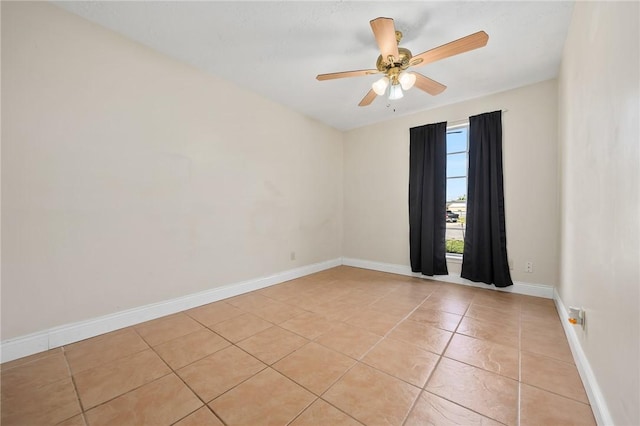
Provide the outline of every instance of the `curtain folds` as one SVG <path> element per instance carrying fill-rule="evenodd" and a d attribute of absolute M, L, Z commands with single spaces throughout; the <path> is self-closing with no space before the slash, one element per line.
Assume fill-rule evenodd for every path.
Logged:
<path fill-rule="evenodd" d="M 506 287 L 512 285 L 507 257 L 504 205 L 502 152 L 502 135 L 501 110 L 469 117 L 469 158 L 466 229 L 461 277 L 477 282 L 482 282 L 500 287 Z"/>
<path fill-rule="evenodd" d="M 412 271 L 431 276 L 448 274 L 445 249 L 446 217 L 446 130 L 447 122 L 410 128 L 410 166 L 409 189 L 410 258 Z"/>

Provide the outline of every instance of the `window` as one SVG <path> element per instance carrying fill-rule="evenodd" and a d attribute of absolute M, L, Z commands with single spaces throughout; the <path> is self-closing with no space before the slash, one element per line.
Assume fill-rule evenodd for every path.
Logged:
<path fill-rule="evenodd" d="M 447 169 L 446 192 L 446 254 L 462 256 L 463 252 L 466 222 L 467 200 L 468 144 L 469 125 L 467 123 L 447 128 Z"/>

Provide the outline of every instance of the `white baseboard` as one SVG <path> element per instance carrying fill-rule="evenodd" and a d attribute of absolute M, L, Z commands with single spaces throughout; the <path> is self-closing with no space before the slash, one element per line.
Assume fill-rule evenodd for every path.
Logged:
<path fill-rule="evenodd" d="M 514 282 L 514 285 L 504 288 L 495 287 L 495 285 L 490 285 L 475 282 L 453 275 L 439 275 L 431 277 L 412 272 L 410 266 L 385 263 L 359 259 L 347 258 L 342 258 L 343 265 L 356 267 L 397 274 L 441 281 L 451 283 L 481 288 L 513 293 L 540 297 L 544 298 L 553 299 L 554 295 L 554 287 L 549 285 L 532 283 L 518 282 Z"/>
<path fill-rule="evenodd" d="M 0 362 L 5 362 L 72 343 L 112 331 L 217 301 L 287 281 L 341 265 L 343 261 L 339 258 L 281 272 L 268 276 L 223 286 L 177 298 L 87 320 L 61 326 L 0 342 Z"/>
<path fill-rule="evenodd" d="M 146 321 L 277 284 L 341 265 L 350 266 L 402 275 L 411 276 L 477 287 L 554 299 L 560 318 L 567 318 L 568 314 L 560 297 L 553 287 L 548 285 L 517 282 L 512 286 L 505 289 L 474 282 L 455 276 L 440 276 L 428 277 L 412 272 L 409 266 L 349 258 L 340 258 L 305 266 L 268 276 L 219 287 L 167 301 L 148 305 L 80 322 L 65 325 L 0 342 L 0 362 L 6 362 L 75 342 Z M 599 386 L 573 326 L 562 320 L 562 322 L 575 362 L 582 380 L 596 420 L 599 425 L 614 425 L 613 421 Z"/>
<path fill-rule="evenodd" d="M 574 326 L 563 320 L 569 317 L 568 313 L 557 291 L 554 291 L 554 301 L 572 352 L 575 363 L 584 386 L 596 421 L 598 425 L 614 425 L 614 422 L 596 378 L 591 367 L 587 357 L 583 350 Z"/>

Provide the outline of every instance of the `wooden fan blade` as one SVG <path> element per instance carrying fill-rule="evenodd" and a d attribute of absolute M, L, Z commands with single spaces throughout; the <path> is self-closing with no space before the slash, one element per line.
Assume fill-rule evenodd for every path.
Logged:
<path fill-rule="evenodd" d="M 374 89 L 370 89 L 369 91 L 360 102 L 358 105 L 362 107 L 363 106 L 367 106 L 371 104 L 376 97 L 378 95 L 372 90 Z"/>
<path fill-rule="evenodd" d="M 388 56 L 393 56 L 396 60 L 399 58 L 398 45 L 396 39 L 396 33 L 393 19 L 380 17 L 370 21 L 370 24 L 377 42 L 383 61 L 387 61 Z"/>
<path fill-rule="evenodd" d="M 434 96 L 439 94 L 445 90 L 446 86 L 423 75 L 419 73 L 413 72 L 416 76 L 415 86 L 420 89 Z"/>
<path fill-rule="evenodd" d="M 362 76 L 379 73 L 378 69 L 369 69 L 367 70 L 358 70 L 341 72 L 322 74 L 317 75 L 316 79 L 320 81 L 335 79 Z"/>
<path fill-rule="evenodd" d="M 421 66 L 452 56 L 473 50 L 478 48 L 483 47 L 487 44 L 489 36 L 483 31 L 478 32 L 448 43 L 422 53 L 411 58 L 410 65 L 413 66 Z"/>

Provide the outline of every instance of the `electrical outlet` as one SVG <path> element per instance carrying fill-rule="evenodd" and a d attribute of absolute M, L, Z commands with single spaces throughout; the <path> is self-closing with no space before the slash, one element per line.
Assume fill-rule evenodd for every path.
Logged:
<path fill-rule="evenodd" d="M 508 265 L 510 270 L 513 271 L 514 269 L 514 265 L 513 260 L 514 259 L 510 258 L 508 260 Z"/>
<path fill-rule="evenodd" d="M 296 252 L 294 251 L 293 250 L 290 254 L 290 260 L 292 261 L 296 260 Z"/>
<path fill-rule="evenodd" d="M 573 307 L 569 307 L 569 322 L 574 325 L 580 325 L 584 331 L 585 328 L 585 312 L 584 308 Z"/>
<path fill-rule="evenodd" d="M 531 261 L 527 261 L 525 264 L 525 272 L 530 273 L 534 272 L 533 271 L 533 262 Z"/>

